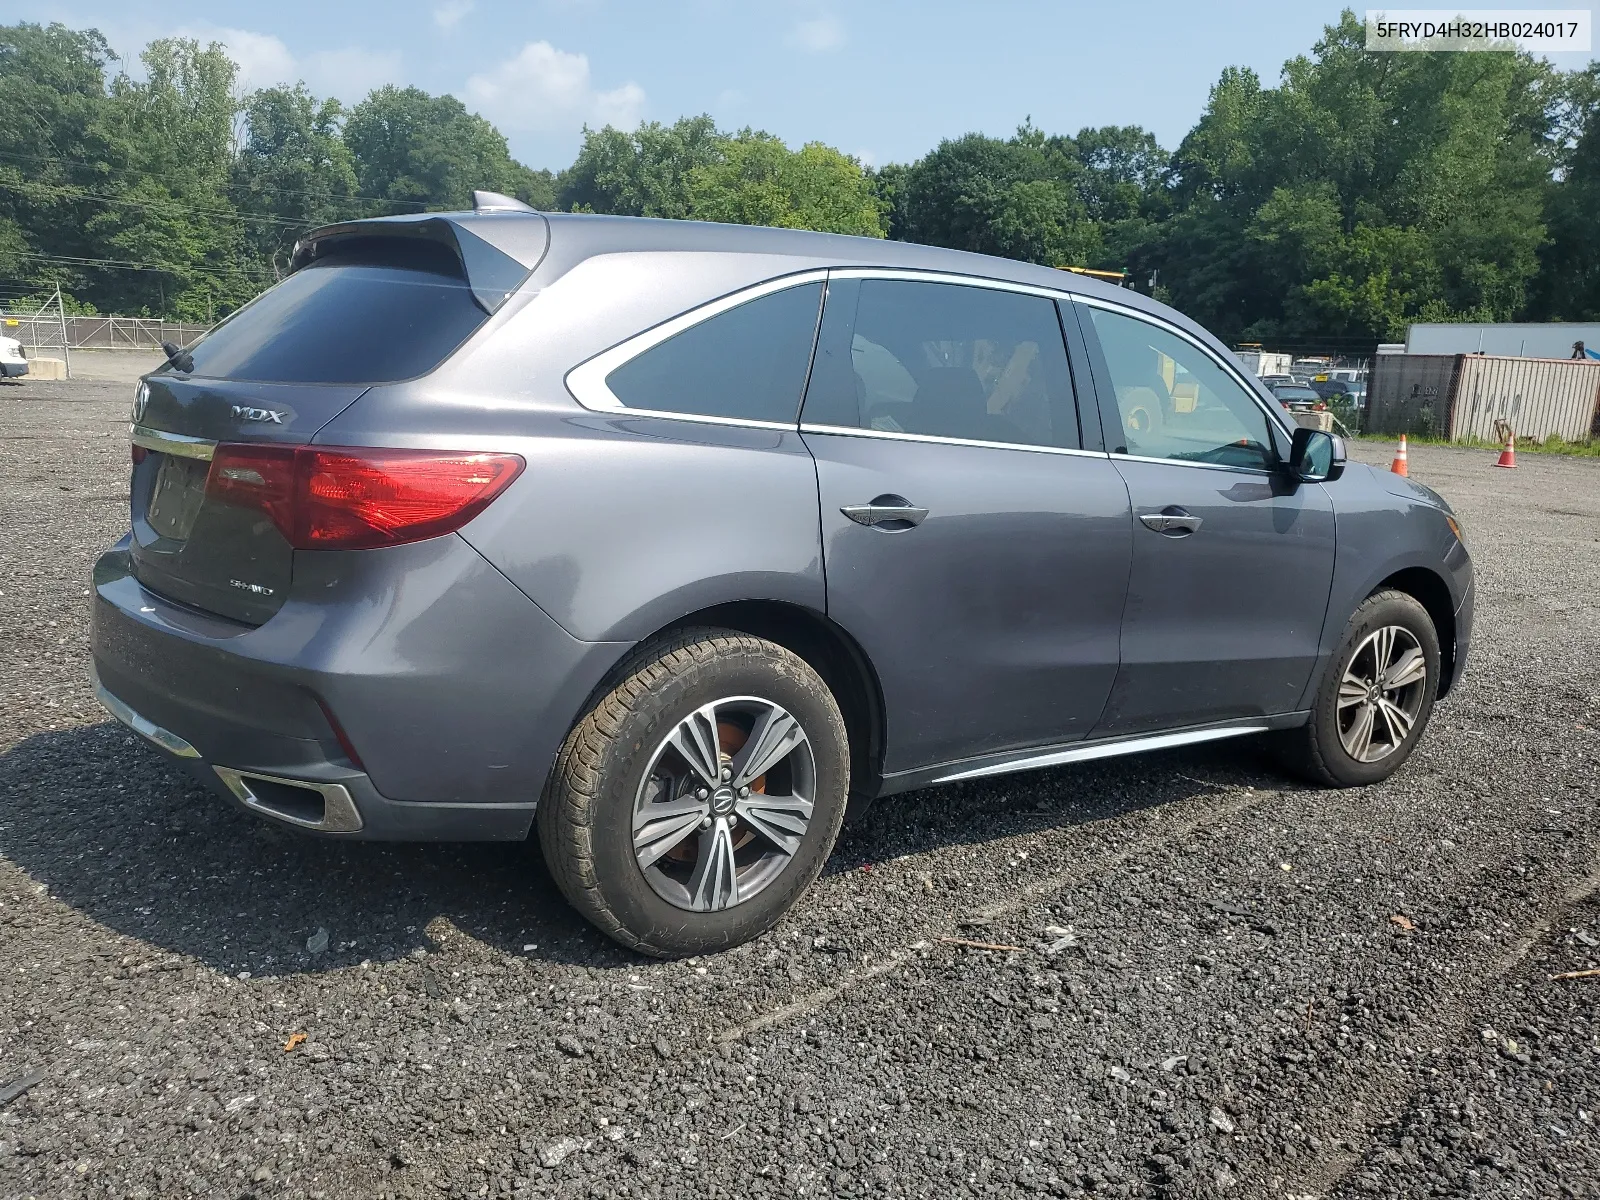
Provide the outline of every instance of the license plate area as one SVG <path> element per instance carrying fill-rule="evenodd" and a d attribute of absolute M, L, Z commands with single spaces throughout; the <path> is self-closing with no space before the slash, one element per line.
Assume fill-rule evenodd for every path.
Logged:
<path fill-rule="evenodd" d="M 204 502 L 206 481 L 210 465 L 207 461 L 170 455 L 161 455 L 145 515 L 147 523 L 160 538 L 185 542 L 190 535 L 196 518 Z"/>

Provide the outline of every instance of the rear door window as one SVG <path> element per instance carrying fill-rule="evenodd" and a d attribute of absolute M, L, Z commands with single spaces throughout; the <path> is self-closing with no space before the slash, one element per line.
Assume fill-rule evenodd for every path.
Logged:
<path fill-rule="evenodd" d="M 407 380 L 432 370 L 487 319 L 487 312 L 476 300 L 457 259 L 447 247 L 429 242 L 374 239 L 345 251 L 330 254 L 301 269 L 234 314 L 189 348 L 194 376 L 250 381 L 291 383 L 374 384 Z"/>
<path fill-rule="evenodd" d="M 1047 298 L 998 289 L 955 284 L 869 278 L 832 280 L 805 412 L 806 423 L 1004 444 L 1077 448 L 1081 443 L 1068 360 L 1055 305 Z"/>
<path fill-rule="evenodd" d="M 629 359 L 606 375 L 606 387 L 624 407 L 638 410 L 792 424 L 796 422 L 810 361 L 822 296 L 822 284 L 810 283 L 776 291 L 711 316 Z"/>

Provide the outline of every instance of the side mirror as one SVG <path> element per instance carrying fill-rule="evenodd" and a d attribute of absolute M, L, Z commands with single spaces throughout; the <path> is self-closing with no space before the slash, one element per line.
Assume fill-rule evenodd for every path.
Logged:
<path fill-rule="evenodd" d="M 1289 459 L 1286 467 L 1290 475 L 1301 482 L 1333 482 L 1343 474 L 1347 457 L 1343 439 L 1331 433 L 1301 426 L 1294 431 Z"/>

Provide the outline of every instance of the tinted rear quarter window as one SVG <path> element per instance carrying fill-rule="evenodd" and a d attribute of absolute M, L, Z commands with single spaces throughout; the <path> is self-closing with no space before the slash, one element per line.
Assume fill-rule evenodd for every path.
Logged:
<path fill-rule="evenodd" d="M 190 348 L 195 376 L 268 382 L 349 384 L 394 382 L 421 375 L 437 366 L 487 318 L 448 248 L 431 243 L 378 240 L 345 252 L 331 254 L 299 270 L 216 327 Z"/>
<path fill-rule="evenodd" d="M 807 423 L 1020 445 L 1078 447 L 1080 440 L 1068 361 L 1055 304 L 1047 298 L 976 285 L 870 279 L 832 281 L 805 413 Z"/>
<path fill-rule="evenodd" d="M 630 359 L 607 374 L 606 383 L 612 394 L 627 408 L 692 415 L 786 423 L 795 423 L 808 370 L 821 302 L 821 283 L 810 283 L 776 291 L 711 316 Z"/>

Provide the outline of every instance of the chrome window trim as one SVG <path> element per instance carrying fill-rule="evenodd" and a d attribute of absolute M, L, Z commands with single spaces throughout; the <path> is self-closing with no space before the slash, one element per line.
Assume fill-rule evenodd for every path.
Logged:
<path fill-rule="evenodd" d="M 632 415 L 740 427 L 793 431 L 797 426 L 801 396 L 796 396 L 796 421 L 780 422 L 628 407 L 613 393 L 606 382 L 607 376 L 619 367 L 669 339 L 728 310 L 770 294 L 815 283 L 827 283 L 828 269 L 816 268 L 778 277 L 737 290 L 688 310 L 628 338 L 569 370 L 564 380 L 569 391 L 582 407 L 596 413 Z"/>
<path fill-rule="evenodd" d="M 217 443 L 209 440 L 157 430 L 135 424 L 130 431 L 132 444 L 148 450 L 170 455 L 208 461 L 213 458 Z"/>
<path fill-rule="evenodd" d="M 1102 451 L 1019 443 L 989 441 L 881 430 L 816 423 L 802 423 L 799 430 L 803 433 L 849 436 L 887 440 L 952 445 L 1104 459 L 1109 456 Z"/>
<path fill-rule="evenodd" d="M 1109 457 L 1118 461 L 1138 462 L 1212 470 L 1217 470 L 1257 476 L 1270 477 L 1275 473 L 1269 468 L 1257 468 L 1221 463 L 1211 463 L 1188 460 L 1129 454 L 1111 453 Z"/>
<path fill-rule="evenodd" d="M 970 286 L 1036 296 L 1051 300 L 1073 299 L 1076 294 L 1066 289 L 1056 290 L 1035 285 L 981 276 L 901 268 L 841 267 L 829 271 L 830 279 L 879 279 Z"/>
<path fill-rule="evenodd" d="M 1280 409 L 1277 413 L 1262 400 L 1237 364 L 1231 364 L 1217 355 L 1213 349 L 1188 332 L 1156 315 L 1100 298 L 1073 293 L 1072 298 L 1075 302 L 1139 320 L 1175 335 L 1199 349 L 1238 383 L 1245 393 L 1279 430 L 1292 437 L 1292 428 L 1284 419 Z M 1177 461 L 1165 459 L 1152 459 L 1151 461 Z"/>

